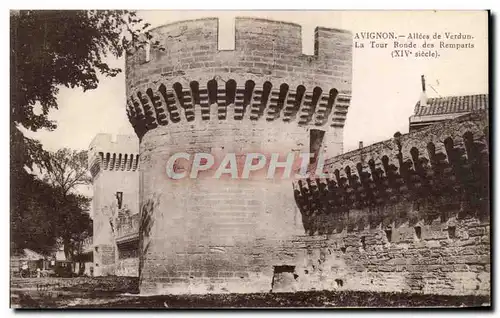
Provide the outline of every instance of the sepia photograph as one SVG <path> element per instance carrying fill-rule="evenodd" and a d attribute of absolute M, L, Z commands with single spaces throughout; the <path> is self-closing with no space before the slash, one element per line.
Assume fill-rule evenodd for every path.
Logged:
<path fill-rule="evenodd" d="M 131 10 L 10 10 L 10 309 L 118 309 L 323 308 L 442 308 L 492 310 L 491 190 L 489 73 L 491 18 L 488 10 L 312 11 L 206 11 Z"/>

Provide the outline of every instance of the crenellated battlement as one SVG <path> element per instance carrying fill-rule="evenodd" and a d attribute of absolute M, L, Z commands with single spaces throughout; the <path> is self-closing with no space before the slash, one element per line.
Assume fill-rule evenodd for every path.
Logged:
<path fill-rule="evenodd" d="M 189 123 L 193 124 L 206 121 L 215 121 L 219 122 L 237 120 L 264 121 L 268 122 L 279 121 L 287 123 L 295 121 L 299 126 L 323 127 L 343 127 L 345 122 L 350 101 L 350 95 L 339 93 L 337 89 L 333 88 L 325 90 L 318 86 L 308 89 L 302 85 L 291 87 L 286 83 L 273 83 L 269 81 L 259 84 L 252 80 L 237 82 L 232 79 L 225 81 L 219 81 L 212 79 L 205 83 L 193 81 L 186 85 L 176 82 L 169 88 L 163 83 L 154 87 L 150 87 L 143 91 L 135 91 L 130 95 L 127 105 L 127 112 L 129 119 L 140 139 L 149 130 L 161 126 Z"/>
<path fill-rule="evenodd" d="M 90 169 L 91 173 L 94 178 L 98 174 L 100 170 L 119 171 L 136 171 L 138 167 L 139 163 L 139 154 L 132 154 L 112 153 L 106 152 L 108 153 L 99 152 L 96 157 Z"/>
<path fill-rule="evenodd" d="M 103 134 L 98 134 L 92 141 L 89 147 L 89 169 L 93 178 L 95 178 L 101 170 L 118 171 L 136 171 L 139 164 L 139 143 L 136 136 Z"/>
<path fill-rule="evenodd" d="M 234 50 L 218 50 L 219 23 L 218 18 L 208 18 L 180 21 L 157 27 L 151 30 L 155 40 L 160 42 L 165 51 L 148 47 L 139 50 L 127 56 L 127 65 L 134 65 L 168 59 L 172 62 L 182 62 L 183 54 L 190 51 L 189 57 L 204 57 L 205 53 L 222 54 L 232 52 L 235 57 L 246 55 L 258 55 L 259 52 L 267 54 L 272 53 L 276 59 L 282 60 L 302 58 L 312 64 L 336 63 L 352 59 L 352 32 L 345 30 L 321 27 L 316 27 L 314 34 L 314 55 L 303 54 L 302 37 L 302 27 L 294 23 L 264 19 L 244 17 L 236 17 L 234 39 L 235 43 Z"/>
<path fill-rule="evenodd" d="M 211 120 L 242 119 L 291 122 L 295 121 L 300 125 L 343 127 L 351 96 L 352 68 L 352 35 L 348 31 L 318 27 L 315 31 L 315 55 L 302 54 L 302 27 L 292 23 L 250 18 L 235 18 L 235 50 L 218 50 L 218 19 L 211 18 L 177 22 L 156 28 L 152 32 L 165 50 L 146 48 L 129 55 L 126 61 L 127 76 L 128 116 L 139 137 L 157 126 L 185 122 Z"/>
<path fill-rule="evenodd" d="M 350 152 L 327 160 L 324 166 L 327 178 L 311 178 L 294 182 L 294 191 L 297 204 L 306 218 L 356 209 L 380 206 L 405 200 L 415 200 L 432 197 L 436 193 L 441 197 L 452 196 L 457 200 L 465 200 L 476 204 L 488 196 L 489 159 L 488 118 L 487 112 L 478 112 L 440 123 L 423 130 L 403 135 L 397 135 L 392 139 Z"/>
<path fill-rule="evenodd" d="M 440 153 L 447 157 L 452 154 L 452 149 L 457 148 L 463 149 L 459 153 L 467 158 L 467 153 L 472 152 L 472 143 L 483 143 L 482 149 L 487 152 L 489 150 L 485 146 L 487 142 L 488 116 L 486 112 L 482 111 L 469 114 L 431 126 L 424 130 L 395 136 L 394 138 L 384 141 L 325 160 L 325 170 L 332 172 L 336 170 L 344 170 L 341 174 L 345 172 L 345 167 L 350 166 L 353 170 L 359 163 L 364 164 L 370 161 L 379 161 L 386 156 L 389 161 L 394 163 L 399 170 L 405 164 L 417 165 L 412 161 L 424 160 L 430 164 L 434 162 L 431 158 Z"/>

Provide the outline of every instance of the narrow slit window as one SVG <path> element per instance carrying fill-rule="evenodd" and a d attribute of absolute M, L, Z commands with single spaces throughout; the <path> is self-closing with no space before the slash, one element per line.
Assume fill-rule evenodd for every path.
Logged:
<path fill-rule="evenodd" d="M 448 229 L 448 237 L 451 239 L 456 238 L 456 227 L 454 226 L 449 226 Z"/>
<path fill-rule="evenodd" d="M 312 129 L 310 131 L 310 150 L 309 152 L 315 156 L 310 159 L 310 164 L 314 164 L 315 163 L 320 152 L 322 147 L 324 135 L 326 133 L 322 130 Z"/>
<path fill-rule="evenodd" d="M 366 250 L 366 236 L 362 236 L 361 239 L 361 245 L 363 250 Z"/>
<path fill-rule="evenodd" d="M 419 241 L 421 238 L 421 227 L 419 226 L 417 226 L 414 228 L 416 237 Z"/>
<path fill-rule="evenodd" d="M 118 209 L 121 209 L 122 208 L 123 198 L 123 192 L 116 192 L 116 196 L 118 207 Z"/>
<path fill-rule="evenodd" d="M 386 229 L 385 231 L 386 237 L 388 242 L 391 242 L 392 240 L 392 229 Z"/>

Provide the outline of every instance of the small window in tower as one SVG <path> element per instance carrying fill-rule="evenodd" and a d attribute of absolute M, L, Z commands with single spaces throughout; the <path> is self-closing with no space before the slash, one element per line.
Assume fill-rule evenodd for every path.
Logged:
<path fill-rule="evenodd" d="M 415 228 L 414 226 L 415 233 L 417 240 L 420 240 L 421 238 L 421 228 L 420 226 L 416 226 Z"/>
<path fill-rule="evenodd" d="M 366 250 L 366 236 L 362 236 L 361 239 L 361 245 L 363 250 Z"/>
<path fill-rule="evenodd" d="M 342 287 L 343 285 L 343 280 L 341 279 L 335 279 L 335 280 L 337 287 Z"/>
<path fill-rule="evenodd" d="M 449 226 L 448 229 L 448 236 L 450 239 L 455 238 L 456 238 L 456 227 L 454 226 Z"/>
<path fill-rule="evenodd" d="M 118 205 L 118 209 L 121 209 L 122 207 L 123 196 L 123 192 L 116 192 L 117 203 Z"/>
<path fill-rule="evenodd" d="M 391 242 L 392 240 L 392 230 L 393 229 L 389 228 L 385 230 L 386 237 L 388 242 Z"/>
<path fill-rule="evenodd" d="M 315 163 L 319 153 L 320 153 L 323 142 L 325 131 L 316 129 L 311 129 L 310 132 L 310 153 L 315 154 L 313 155 L 315 156 L 310 159 L 310 164 L 314 164 Z"/>

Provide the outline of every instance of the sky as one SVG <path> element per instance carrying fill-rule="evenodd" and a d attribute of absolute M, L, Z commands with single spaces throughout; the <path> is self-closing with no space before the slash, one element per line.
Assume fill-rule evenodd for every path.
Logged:
<path fill-rule="evenodd" d="M 346 29 L 355 34 L 359 32 L 393 32 L 405 34 L 418 32 L 431 35 L 437 32 L 467 33 L 474 37 L 470 42 L 474 44 L 474 49 L 450 50 L 440 50 L 441 57 L 437 59 L 424 58 L 418 59 L 413 57 L 404 59 L 392 58 L 389 49 L 373 49 L 366 47 L 353 49 L 353 69 L 352 98 L 344 131 L 344 151 L 357 149 L 359 140 L 366 145 L 390 138 L 398 131 L 402 133 L 408 132 L 409 119 L 421 94 L 420 75 L 426 75 L 428 97 L 488 93 L 488 43 L 487 12 L 481 11 L 302 11 L 139 11 L 139 15 L 153 27 L 181 20 L 208 17 L 219 17 L 219 49 L 232 49 L 234 38 L 234 17 L 239 16 L 255 17 L 299 23 L 302 27 L 303 53 L 313 54 L 313 33 L 316 26 Z M 99 133 L 124 134 L 134 134 L 125 112 L 125 83 L 124 72 L 113 78 L 101 77 L 98 88 L 84 93 L 81 89 L 61 88 L 58 98 L 59 109 L 51 111 L 50 118 L 57 122 L 58 128 L 53 132 L 41 131 L 28 135 L 40 140 L 47 150 L 56 150 L 63 147 L 86 149 L 95 135 Z M 124 66 L 123 60 L 107 59 L 112 66 Z"/>

